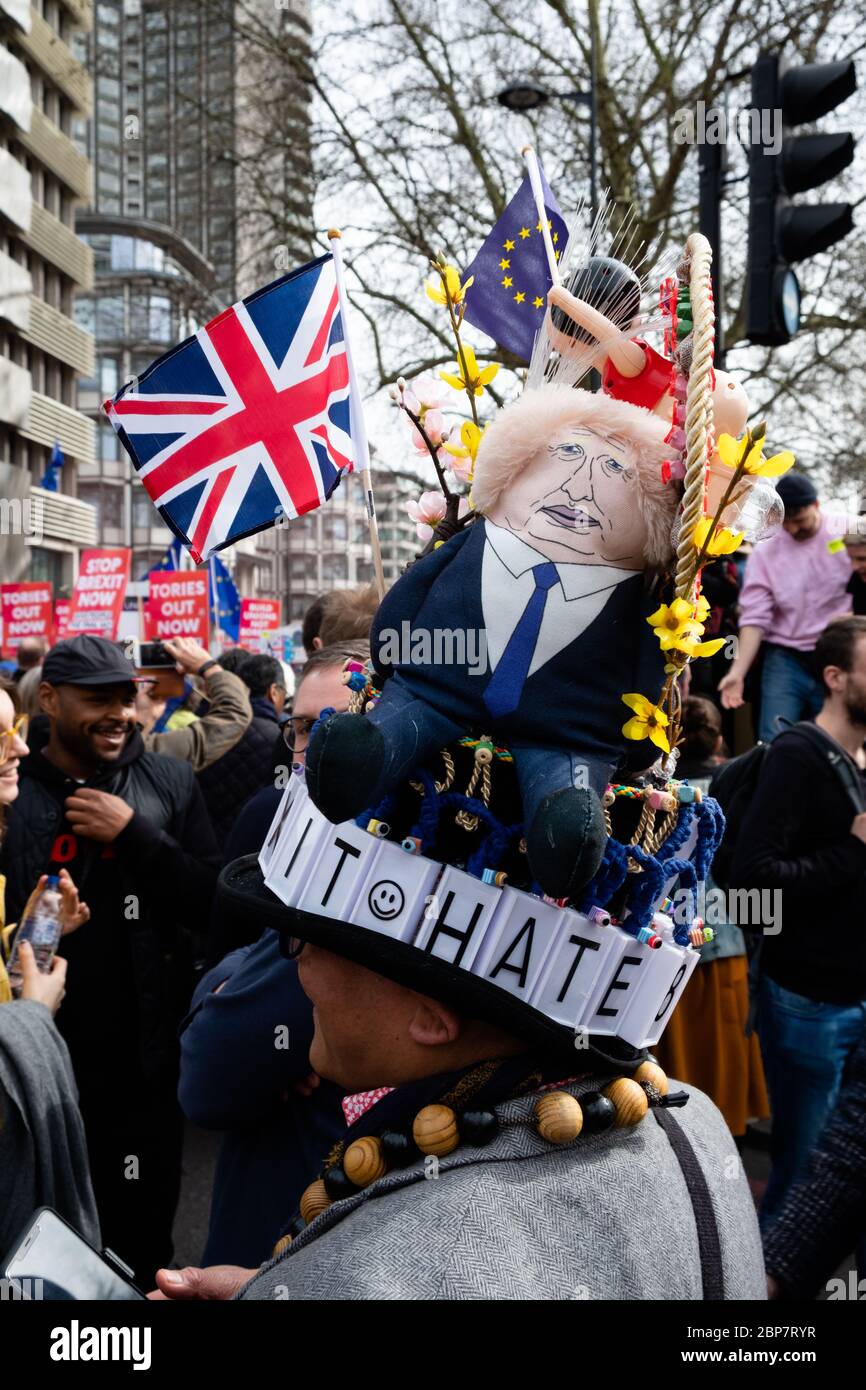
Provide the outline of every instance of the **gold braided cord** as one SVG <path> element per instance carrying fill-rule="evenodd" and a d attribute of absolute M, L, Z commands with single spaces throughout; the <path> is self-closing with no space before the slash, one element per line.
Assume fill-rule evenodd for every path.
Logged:
<path fill-rule="evenodd" d="M 712 426 L 712 405 L 711 378 L 715 330 L 715 320 L 711 286 L 712 247 L 706 237 L 695 232 L 686 241 L 686 254 L 690 259 L 690 294 L 693 322 L 693 351 L 686 398 L 686 429 L 687 451 L 680 534 L 677 548 L 676 597 L 691 599 L 696 571 L 696 552 L 693 539 L 695 529 L 704 512 L 708 436 Z"/>
<path fill-rule="evenodd" d="M 455 766 L 453 758 L 448 748 L 441 748 L 440 753 L 445 766 L 445 778 L 441 781 L 434 781 L 435 793 L 440 794 L 449 790 L 455 777 Z M 421 795 L 425 795 L 425 789 L 421 781 L 410 781 L 409 785 Z"/>

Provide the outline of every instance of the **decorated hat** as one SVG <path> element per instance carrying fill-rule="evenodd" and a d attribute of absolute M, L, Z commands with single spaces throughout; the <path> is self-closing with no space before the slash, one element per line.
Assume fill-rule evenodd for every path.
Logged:
<path fill-rule="evenodd" d="M 259 855 L 235 861 L 222 872 L 220 891 L 241 913 L 277 930 L 284 939 L 315 943 L 546 1049 L 590 1048 L 605 1058 L 637 1061 L 657 1042 L 699 959 L 699 948 L 712 934 L 695 915 L 696 896 L 722 831 L 718 805 L 693 787 L 658 774 L 634 783 L 610 786 L 603 800 L 612 830 L 601 868 L 578 902 L 549 899 L 533 884 L 526 856 L 516 779 L 509 751 L 485 739 L 466 738 L 442 752 L 438 767 L 421 768 L 398 793 L 353 821 L 334 826 L 312 804 L 301 771 L 292 775 Z M 682 886 L 675 909 L 671 896 L 677 883 Z"/>

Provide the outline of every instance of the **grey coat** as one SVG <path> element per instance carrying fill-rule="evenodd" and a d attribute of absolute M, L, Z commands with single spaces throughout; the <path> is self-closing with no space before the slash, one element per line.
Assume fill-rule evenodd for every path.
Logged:
<path fill-rule="evenodd" d="M 462 1146 L 438 1163 L 438 1176 L 425 1179 L 424 1162 L 390 1173 L 364 1191 L 334 1204 L 309 1225 L 278 1260 L 267 1262 L 235 1296 L 242 1299 L 335 1300 L 446 1300 L 701 1299 L 703 1290 L 695 1216 L 682 1172 L 665 1133 L 651 1112 L 636 1128 L 583 1138 L 566 1147 L 552 1147 L 537 1135 L 532 1125 L 533 1095 L 499 1106 L 500 1133 L 486 1149 Z M 692 1145 L 708 1186 L 720 1238 L 725 1298 L 759 1300 L 767 1296 L 755 1205 L 732 1137 L 716 1107 L 700 1092 L 688 1086 L 690 1102 L 673 1112 Z M 566 1088 L 576 1095 L 593 1087 L 584 1080 Z"/>
<path fill-rule="evenodd" d="M 35 1209 L 44 1205 L 54 1209 L 98 1249 L 101 1243 L 96 1207 L 91 1184 L 83 1123 L 77 1106 L 78 1096 L 69 1053 L 46 1005 L 35 1001 L 19 1000 L 0 1005 L 0 1258 L 7 1253 Z"/>

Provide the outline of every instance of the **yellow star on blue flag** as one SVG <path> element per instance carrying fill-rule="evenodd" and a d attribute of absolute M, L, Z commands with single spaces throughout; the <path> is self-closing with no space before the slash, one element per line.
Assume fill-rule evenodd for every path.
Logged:
<path fill-rule="evenodd" d="M 552 283 L 540 224 L 528 174 L 463 275 L 464 280 L 474 275 L 474 282 L 465 294 L 465 319 L 523 360 L 530 360 L 535 336 L 543 320 L 547 293 Z M 567 241 L 567 229 L 556 200 L 541 170 L 539 170 L 550 232 L 557 260 Z"/>

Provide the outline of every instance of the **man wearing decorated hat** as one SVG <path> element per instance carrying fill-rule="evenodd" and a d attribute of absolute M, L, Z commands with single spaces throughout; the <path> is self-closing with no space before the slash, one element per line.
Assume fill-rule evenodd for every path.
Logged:
<path fill-rule="evenodd" d="M 658 1066 L 610 1040 L 610 1060 L 562 1028 L 546 1025 L 505 989 L 472 992 L 474 977 L 433 957 L 412 959 L 413 947 L 389 952 L 390 938 L 267 903 L 259 867 L 249 858 L 226 871 L 223 888 L 240 906 L 285 929 L 303 927 L 331 944 L 304 944 L 299 957 L 300 979 L 314 1006 L 315 1033 L 309 1060 L 318 1073 L 354 1093 L 346 1104 L 350 1127 L 304 1194 L 297 1213 L 275 1214 L 275 1242 L 259 1270 L 226 1267 L 159 1271 L 160 1295 L 175 1299 L 662 1299 L 761 1299 L 766 1288 L 754 1207 L 733 1139 L 711 1101 L 693 1089 L 676 1093 Z M 632 967 L 615 973 L 606 1006 L 616 1012 Z M 360 963 L 359 956 L 380 964 L 387 975 Z"/>
<path fill-rule="evenodd" d="M 389 819 L 333 825 L 315 807 L 300 776 L 287 787 L 259 855 L 237 860 L 222 872 L 224 906 L 279 933 L 314 1008 L 310 1066 L 351 1094 L 345 1103 L 348 1129 L 301 1196 L 298 1210 L 273 1212 L 273 1238 L 258 1270 L 221 1266 L 158 1273 L 162 1297 L 280 1299 L 520 1298 L 733 1299 L 764 1297 L 765 1285 L 754 1205 L 733 1140 L 714 1106 L 699 1092 L 671 1084 L 648 1050 L 658 1039 L 697 961 L 697 926 L 688 931 L 655 911 L 649 933 L 640 926 L 652 909 L 646 891 L 674 870 L 687 880 L 702 879 L 720 827 L 710 800 L 677 802 L 667 861 L 648 855 L 643 876 L 627 876 L 613 896 L 628 929 L 598 905 L 569 906 L 526 890 L 525 849 L 514 832 L 520 802 L 516 772 L 506 756 L 495 757 L 487 807 L 434 781 L 424 769 L 391 800 Z M 475 760 L 472 740 L 449 749 L 452 787 L 460 787 Z M 608 884 L 616 883 L 622 845 L 606 852 Z M 634 800 L 613 807 L 617 826 L 633 823 Z M 508 867 L 478 873 L 483 856 Z"/>

